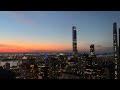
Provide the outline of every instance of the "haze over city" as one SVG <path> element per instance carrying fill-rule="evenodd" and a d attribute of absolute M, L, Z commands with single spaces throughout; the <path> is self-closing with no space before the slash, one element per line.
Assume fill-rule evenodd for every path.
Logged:
<path fill-rule="evenodd" d="M 113 39 L 112 35 L 113 30 L 112 26 L 113 22 L 117 22 L 118 23 L 118 27 L 120 27 L 120 12 L 116 11 L 1 11 L 0 14 L 0 52 L 21 52 L 42 51 L 47 51 L 51 52 L 58 51 L 72 51 L 72 26 L 76 25 L 77 31 L 77 47 L 79 52 L 84 52 L 89 51 L 89 48 L 90 44 L 95 44 L 95 50 L 98 52 L 113 52 Z"/>

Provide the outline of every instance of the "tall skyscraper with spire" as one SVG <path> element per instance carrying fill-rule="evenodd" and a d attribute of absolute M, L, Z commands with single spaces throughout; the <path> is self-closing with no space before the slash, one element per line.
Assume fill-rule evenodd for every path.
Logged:
<path fill-rule="evenodd" d="M 77 35 L 76 26 L 73 26 L 72 29 L 72 33 L 73 45 L 73 55 L 77 55 L 78 51 L 77 50 Z"/>
<path fill-rule="evenodd" d="M 113 42 L 114 52 L 114 56 L 115 70 L 115 79 L 118 79 L 119 76 L 118 71 L 119 73 L 118 67 L 119 63 L 118 62 L 118 48 L 117 35 L 117 23 L 115 21 L 113 24 Z"/>

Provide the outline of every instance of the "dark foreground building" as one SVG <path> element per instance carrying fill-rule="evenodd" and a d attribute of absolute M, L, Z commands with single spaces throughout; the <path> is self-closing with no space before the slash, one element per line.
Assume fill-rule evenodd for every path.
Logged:
<path fill-rule="evenodd" d="M 15 73 L 9 70 L 3 69 L 1 66 L 0 68 L 0 79 L 16 79 L 16 77 Z"/>

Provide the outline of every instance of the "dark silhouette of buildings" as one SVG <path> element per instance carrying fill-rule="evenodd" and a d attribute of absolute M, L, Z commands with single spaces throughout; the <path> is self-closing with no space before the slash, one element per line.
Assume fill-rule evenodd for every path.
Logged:
<path fill-rule="evenodd" d="M 5 69 L 10 70 L 10 63 L 7 62 L 5 65 Z"/>
<path fill-rule="evenodd" d="M 38 67 L 35 63 L 35 60 L 34 59 L 31 59 L 27 60 L 22 60 L 22 64 L 21 64 L 19 69 L 20 71 L 20 79 L 38 79 Z"/>
<path fill-rule="evenodd" d="M 16 79 L 16 74 L 13 72 L 9 70 L 5 69 L 4 70 L 2 66 L 0 66 L 0 79 Z"/>

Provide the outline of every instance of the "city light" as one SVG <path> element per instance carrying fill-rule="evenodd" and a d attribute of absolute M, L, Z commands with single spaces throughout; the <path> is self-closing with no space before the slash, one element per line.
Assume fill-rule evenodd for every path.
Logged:
<path fill-rule="evenodd" d="M 5 43 L 1 44 L 0 45 L 0 78 L 15 79 L 120 79 L 120 60 L 119 62 L 120 54 L 120 38 L 118 42 L 118 32 L 117 34 L 118 29 L 117 22 L 113 22 L 113 25 L 107 26 L 109 25 L 105 26 L 111 29 L 112 45 L 109 49 L 108 45 L 109 46 L 106 38 L 100 37 L 103 38 L 104 44 L 102 44 L 102 39 L 100 39 L 100 43 L 97 38 L 97 32 L 95 32 L 91 33 L 90 31 L 83 34 L 82 28 L 80 27 L 84 27 L 84 19 L 79 26 L 79 23 L 74 26 L 69 26 L 67 25 L 71 25 L 73 24 L 64 25 L 68 26 L 69 28 L 63 27 L 64 29 L 68 29 L 69 32 L 65 31 L 65 32 L 62 31 L 63 34 L 60 32 L 57 33 L 56 31 L 53 32 L 49 32 L 49 30 L 51 31 L 51 26 L 48 26 L 52 23 L 51 22 L 47 23 L 48 27 L 46 25 L 45 29 L 48 29 L 48 34 L 45 31 L 44 34 L 41 28 L 39 32 L 41 33 L 34 32 L 34 34 L 30 33 L 31 37 L 32 37 L 32 35 L 37 37 L 30 38 L 29 39 L 25 38 L 29 32 L 25 35 L 26 31 L 20 32 L 22 36 L 21 37 L 21 41 L 17 40 L 17 38 L 13 40 L 13 42 L 9 40 L 4 42 L 3 40 L 0 41 Z M 93 27 L 92 24 L 85 24 L 86 25 L 85 29 L 88 27 Z M 46 39 L 49 34 L 53 38 L 48 38 L 48 40 Z M 56 27 L 60 25 L 55 23 L 56 25 L 52 24 Z M 103 51 L 107 46 L 108 50 Z M 119 29 L 119 38 L 120 36 L 120 27 Z M 94 44 L 94 39 L 96 39 L 95 43 Z M 86 34 L 89 34 L 90 32 L 91 36 Z M 114 50 L 112 51 L 108 51 L 112 49 Z M 43 34 L 39 35 L 38 34 L 42 33 Z M 63 20 L 61 19 L 60 23 Z M 103 36 L 104 34 L 106 35 L 104 31 Z M 17 35 L 15 34 L 16 38 L 18 34 Z M 87 20 L 86 18 L 87 22 L 90 22 Z M 81 37 L 86 36 L 83 38 Z M 110 27 L 113 26 L 113 28 Z"/>

